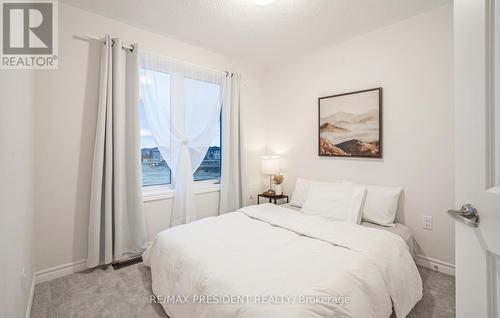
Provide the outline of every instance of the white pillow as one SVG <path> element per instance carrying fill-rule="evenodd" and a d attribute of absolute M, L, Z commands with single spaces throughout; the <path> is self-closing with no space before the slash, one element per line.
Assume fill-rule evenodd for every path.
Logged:
<path fill-rule="evenodd" d="M 330 182 L 322 181 L 310 180 L 298 177 L 296 181 L 294 190 L 290 201 L 290 205 L 301 208 L 304 204 L 308 195 L 309 190 L 312 184 L 324 184 L 326 185 L 341 182 L 337 180 Z"/>
<path fill-rule="evenodd" d="M 394 226 L 394 222 L 398 206 L 399 198 L 403 189 L 399 187 L 392 187 L 369 185 L 362 185 L 366 187 L 366 196 L 362 212 L 362 219 L 369 222 L 384 226 Z M 351 182 L 346 181 L 346 183 L 355 184 Z"/>
<path fill-rule="evenodd" d="M 361 220 L 361 209 L 366 191 L 365 187 L 359 185 L 343 183 L 311 183 L 307 197 L 301 210 L 305 214 L 323 217 L 330 220 L 359 224 Z"/>
<path fill-rule="evenodd" d="M 295 185 L 295 187 L 291 198 L 290 205 L 297 207 L 302 207 L 307 197 L 310 185 L 310 180 L 303 179 L 301 178 L 297 178 Z"/>

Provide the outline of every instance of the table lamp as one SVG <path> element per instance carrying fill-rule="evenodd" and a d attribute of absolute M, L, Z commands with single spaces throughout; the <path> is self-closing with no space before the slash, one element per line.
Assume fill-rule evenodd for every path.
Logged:
<path fill-rule="evenodd" d="M 270 185 L 268 190 L 264 192 L 264 194 L 271 195 L 275 195 L 275 191 L 273 190 L 272 189 L 272 175 L 276 174 L 280 172 L 280 157 L 278 156 L 264 156 L 262 157 L 261 158 L 261 169 L 263 174 L 268 175 L 269 175 L 269 181 Z"/>

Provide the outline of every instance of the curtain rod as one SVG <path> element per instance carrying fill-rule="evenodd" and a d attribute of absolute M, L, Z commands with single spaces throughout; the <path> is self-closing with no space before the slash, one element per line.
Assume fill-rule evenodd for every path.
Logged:
<path fill-rule="evenodd" d="M 146 54 L 154 55 L 160 57 L 166 58 L 172 62 L 177 63 L 188 65 L 210 71 L 222 74 L 224 74 L 227 76 L 233 77 L 234 73 L 227 71 L 223 71 L 215 69 L 210 68 L 196 64 L 171 57 L 167 56 L 154 52 L 146 50 L 142 51 L 147 53 Z"/>
<path fill-rule="evenodd" d="M 172 58 L 169 57 L 171 60 L 179 62 L 206 69 L 217 72 L 224 73 L 228 76 L 233 77 L 234 73 L 226 71 L 223 71 L 211 69 L 201 66 L 191 63 L 182 61 Z M 101 42 L 105 43 L 105 40 L 94 35 L 89 34 L 85 34 L 85 37 Z M 134 49 L 133 45 L 122 44 L 122 48 L 128 49 L 130 50 L 134 50 Z M 152 53 L 149 54 L 158 54 L 150 52 Z"/>
<path fill-rule="evenodd" d="M 103 38 L 99 38 L 99 37 L 89 34 L 85 34 L 86 37 L 90 39 L 97 40 L 95 41 L 103 42 L 104 44 L 105 40 Z M 122 48 L 131 50 L 135 50 L 134 49 L 133 45 L 127 44 L 122 44 Z"/>

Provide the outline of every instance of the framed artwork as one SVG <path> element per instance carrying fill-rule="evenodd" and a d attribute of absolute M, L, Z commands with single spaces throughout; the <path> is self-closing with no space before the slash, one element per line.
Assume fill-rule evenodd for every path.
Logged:
<path fill-rule="evenodd" d="M 318 98 L 319 112 L 319 132 L 318 136 L 319 156 L 342 157 L 382 158 L 382 102 L 383 88 L 375 88 L 366 90 L 359 91 Z"/>

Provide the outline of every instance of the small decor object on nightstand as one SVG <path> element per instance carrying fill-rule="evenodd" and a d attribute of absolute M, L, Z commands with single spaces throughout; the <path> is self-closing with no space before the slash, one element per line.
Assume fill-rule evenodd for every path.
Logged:
<path fill-rule="evenodd" d="M 265 156 L 261 157 L 261 169 L 264 175 L 269 175 L 269 188 L 268 190 L 264 192 L 264 194 L 269 195 L 274 195 L 276 194 L 275 190 L 272 189 L 272 176 L 280 172 L 280 157 L 276 156 Z"/>
<path fill-rule="evenodd" d="M 274 189 L 276 195 L 280 195 L 283 194 L 282 188 L 281 184 L 282 184 L 284 180 L 284 176 L 279 173 L 273 175 L 272 180 L 274 183 L 275 184 Z"/>

